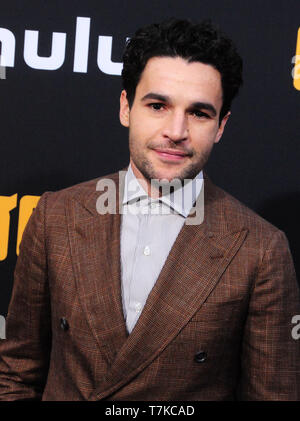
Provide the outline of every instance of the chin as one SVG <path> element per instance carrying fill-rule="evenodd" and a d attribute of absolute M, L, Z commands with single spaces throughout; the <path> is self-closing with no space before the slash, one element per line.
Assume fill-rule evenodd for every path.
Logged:
<path fill-rule="evenodd" d="M 180 173 L 171 173 L 173 174 L 167 173 L 159 173 L 158 172 L 157 177 L 153 177 L 160 180 L 164 179 L 169 181 L 170 182 L 175 179 L 182 179 L 181 175 L 181 171 Z"/>
<path fill-rule="evenodd" d="M 181 175 L 185 173 L 184 167 L 179 169 L 180 168 L 175 169 L 173 165 L 173 167 L 172 169 L 160 168 L 162 169 L 158 168 L 152 167 L 153 171 L 151 172 L 157 177 L 153 177 L 153 178 L 162 179 L 166 179 L 170 181 L 175 178 L 181 178 Z"/>

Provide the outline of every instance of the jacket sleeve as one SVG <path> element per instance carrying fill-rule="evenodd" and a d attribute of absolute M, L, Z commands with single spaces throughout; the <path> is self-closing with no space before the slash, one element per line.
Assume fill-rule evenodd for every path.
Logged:
<path fill-rule="evenodd" d="M 255 281 L 250 301 L 248 315 L 246 321 L 242 346 L 241 367 L 240 400 L 300 400 L 300 341 L 292 337 L 292 330 L 294 326 L 292 322 L 293 316 L 300 315 L 299 288 L 297 282 L 293 262 L 286 237 L 279 229 L 273 236 L 268 247 L 265 252 Z"/>
<path fill-rule="evenodd" d="M 20 251 L 15 270 L 13 290 L 6 321 L 6 339 L 0 340 L 0 400 L 37 400 L 41 399 L 47 376 L 51 343 L 51 321 L 49 292 L 47 278 L 47 263 L 45 245 L 45 211 L 47 198 L 50 193 L 44 193 L 32 214 L 25 229 L 20 246 Z"/>

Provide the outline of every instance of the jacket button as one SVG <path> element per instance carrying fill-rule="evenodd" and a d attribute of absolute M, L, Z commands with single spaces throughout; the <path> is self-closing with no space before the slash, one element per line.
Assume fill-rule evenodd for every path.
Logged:
<path fill-rule="evenodd" d="M 195 362 L 199 363 L 203 363 L 207 358 L 207 353 L 203 351 L 200 351 L 196 353 L 194 358 L 195 360 Z"/>
<path fill-rule="evenodd" d="M 69 329 L 69 325 L 67 319 L 63 317 L 60 320 L 60 325 L 63 330 L 66 331 Z"/>

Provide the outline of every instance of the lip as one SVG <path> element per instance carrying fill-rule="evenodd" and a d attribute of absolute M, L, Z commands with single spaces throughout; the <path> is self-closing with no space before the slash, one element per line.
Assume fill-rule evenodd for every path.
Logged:
<path fill-rule="evenodd" d="M 189 155 L 181 151 L 173 149 L 154 149 L 155 152 L 162 158 L 175 161 L 182 160 Z"/>

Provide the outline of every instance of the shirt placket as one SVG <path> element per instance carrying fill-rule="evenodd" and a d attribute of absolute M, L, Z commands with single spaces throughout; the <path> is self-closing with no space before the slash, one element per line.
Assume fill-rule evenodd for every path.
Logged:
<path fill-rule="evenodd" d="M 151 276 L 151 256 L 152 254 L 151 239 L 149 230 L 150 214 L 138 214 L 139 222 L 139 229 L 137 239 L 137 246 L 132 273 L 132 278 L 130 283 L 129 306 L 128 305 L 129 310 L 127 316 L 127 323 L 131 330 L 139 318 L 145 303 L 145 299 L 149 292 L 146 287 L 145 277 Z"/>

